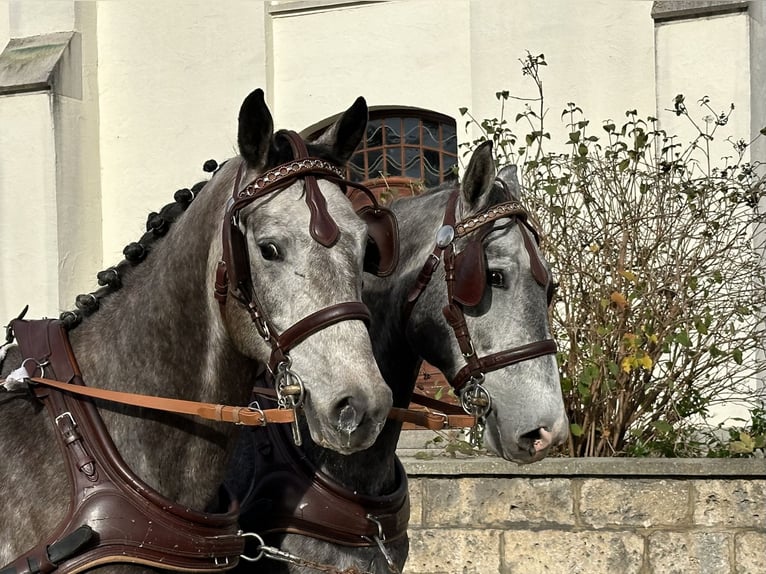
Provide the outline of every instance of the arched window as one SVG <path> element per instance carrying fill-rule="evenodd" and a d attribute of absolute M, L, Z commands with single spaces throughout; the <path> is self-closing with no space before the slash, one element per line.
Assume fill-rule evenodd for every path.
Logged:
<path fill-rule="evenodd" d="M 430 111 L 406 108 L 371 110 L 367 128 L 366 137 L 351 159 L 349 165 L 351 178 L 357 181 L 364 181 L 392 177 L 403 177 L 419 182 L 426 187 L 433 187 L 454 176 L 457 160 L 457 138 L 455 121 L 450 117 Z"/>

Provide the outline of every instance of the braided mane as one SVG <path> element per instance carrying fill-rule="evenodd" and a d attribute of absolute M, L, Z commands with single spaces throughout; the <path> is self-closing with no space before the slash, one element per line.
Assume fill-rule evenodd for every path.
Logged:
<path fill-rule="evenodd" d="M 167 233 L 171 225 L 181 217 L 192 202 L 203 189 L 209 180 L 205 180 L 197 183 L 190 188 L 182 188 L 175 192 L 174 201 L 161 208 L 159 212 L 151 212 L 147 218 L 146 231 L 138 241 L 129 243 L 123 250 L 124 260 L 97 273 L 97 281 L 100 288 L 93 292 L 77 295 L 75 302 L 76 309 L 65 311 L 60 315 L 60 319 L 66 329 L 71 330 L 81 323 L 84 318 L 90 316 L 99 309 L 101 300 L 122 288 L 122 279 L 128 274 L 151 253 L 153 245 Z M 214 173 L 224 165 L 210 159 L 203 164 L 203 172 Z"/>

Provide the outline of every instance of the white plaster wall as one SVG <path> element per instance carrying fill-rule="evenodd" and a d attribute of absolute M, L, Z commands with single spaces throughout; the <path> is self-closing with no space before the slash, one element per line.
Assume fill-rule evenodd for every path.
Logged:
<path fill-rule="evenodd" d="M 533 55 L 544 54 L 548 65 L 541 69 L 547 113 L 545 130 L 550 132 L 552 149 L 563 147 L 568 131 L 561 119 L 561 113 L 568 102 L 577 103 L 590 121 L 591 134 L 602 135 L 601 125 L 604 120 L 611 119 L 620 124 L 626 110 L 637 108 L 644 116 L 654 114 L 654 43 L 650 1 L 608 0 L 573 1 L 569 0 L 523 1 L 482 0 L 471 2 L 472 60 L 472 100 L 459 104 L 469 106 L 476 119 L 499 117 L 500 107 L 494 93 L 505 90 L 518 97 L 535 98 L 539 95 L 532 81 L 522 76 L 520 60 L 529 52 Z M 529 128 L 523 121 L 515 125 L 515 113 L 524 111 L 524 103 L 516 101 L 508 104 L 505 115 L 517 136 L 524 136 Z M 529 102 L 533 109 L 539 111 L 539 104 Z"/>
<path fill-rule="evenodd" d="M 9 0 L 0 0 L 0 51 L 6 46 L 10 37 L 10 11 Z"/>
<path fill-rule="evenodd" d="M 472 82 L 470 52 L 470 0 L 403 0 L 326 10 L 311 10 L 284 15 L 276 14 L 272 17 L 274 87 L 272 96 L 276 110 L 276 119 L 280 126 L 301 129 L 347 108 L 357 96 L 363 95 L 369 105 L 398 105 L 428 108 L 452 116 L 456 115 L 457 108 L 470 100 Z"/>
<path fill-rule="evenodd" d="M 753 0 L 749 3 L 750 21 L 750 40 L 751 44 L 750 63 L 750 90 L 751 134 L 757 134 L 759 130 L 766 127 L 766 2 Z M 766 137 L 758 140 L 753 146 L 750 154 L 753 159 L 759 158 L 763 160 L 766 156 Z M 761 173 L 766 175 L 766 166 L 761 166 Z"/>
<path fill-rule="evenodd" d="M 749 23 L 747 14 L 739 13 L 688 20 L 682 20 L 659 24 L 656 29 L 657 68 L 656 73 L 658 115 L 663 129 L 683 137 L 677 143 L 688 144 L 696 134 L 686 119 L 669 111 L 677 94 L 684 94 L 689 113 L 700 126 L 704 125 L 702 117 L 711 114 L 699 107 L 697 100 L 708 95 L 715 111 L 728 111 L 730 104 L 734 103 L 735 109 L 728 124 L 719 129 L 710 145 L 710 157 L 712 165 L 722 165 L 724 157 L 734 155 L 730 144 L 725 141 L 726 137 L 750 139 L 750 80 Z"/>
<path fill-rule="evenodd" d="M 58 316 L 58 270 L 59 264 L 54 131 L 50 109 L 50 97 L 48 93 L 0 96 L 0 208 L 0 290 L 0 316 L 4 321 L 16 316 L 25 304 L 30 304 L 30 317 Z"/>
<path fill-rule="evenodd" d="M 114 264 L 121 259 L 124 245 L 139 238 L 144 231 L 146 216 L 171 201 L 174 191 L 203 179 L 202 163 L 209 158 L 221 160 L 235 155 L 238 109 L 246 95 L 253 89 L 266 84 L 266 56 L 264 44 L 263 1 L 209 2 L 200 0 L 180 2 L 157 2 L 153 0 L 136 0 L 129 2 L 98 2 L 98 76 L 99 94 L 101 181 L 104 235 L 104 265 Z"/>
<path fill-rule="evenodd" d="M 75 17 L 75 8 L 76 2 L 72 0 L 9 0 L 11 37 L 20 37 L 40 35 L 56 31 L 67 31 L 73 29 Z"/>

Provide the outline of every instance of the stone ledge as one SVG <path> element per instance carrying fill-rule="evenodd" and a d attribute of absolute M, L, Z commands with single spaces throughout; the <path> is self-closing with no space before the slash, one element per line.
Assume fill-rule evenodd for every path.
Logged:
<path fill-rule="evenodd" d="M 675 20 L 699 18 L 748 11 L 749 0 L 656 0 L 653 5 L 651 15 L 656 23 Z"/>
<path fill-rule="evenodd" d="M 439 456 L 429 460 L 415 458 L 415 453 L 399 451 L 399 455 L 409 476 L 452 476 L 459 475 L 490 476 L 585 477 L 624 477 L 703 478 L 753 478 L 766 480 L 766 459 L 685 459 L 649 458 L 551 458 L 529 465 L 519 465 L 498 458 L 486 456 L 473 458 L 455 459 Z"/>
<path fill-rule="evenodd" d="M 0 95 L 18 94 L 51 90 L 57 94 L 77 98 L 82 98 L 80 51 L 80 33 L 67 31 L 35 36 L 11 39 L 0 55 Z"/>

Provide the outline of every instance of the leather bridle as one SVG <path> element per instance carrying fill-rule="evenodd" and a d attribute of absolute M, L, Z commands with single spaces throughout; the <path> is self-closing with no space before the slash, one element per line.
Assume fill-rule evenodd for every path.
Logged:
<path fill-rule="evenodd" d="M 358 301 L 344 302 L 324 308 L 298 321 L 280 334 L 270 319 L 253 288 L 247 245 L 244 235 L 239 226 L 240 211 L 260 198 L 282 191 L 300 179 L 304 181 L 304 197 L 311 211 L 310 230 L 311 236 L 324 247 L 332 247 L 338 240 L 340 233 L 337 225 L 327 210 L 326 201 L 317 183 L 318 178 L 341 184 L 345 182 L 342 169 L 325 160 L 309 156 L 305 143 L 295 132 L 284 131 L 276 134 L 287 139 L 291 146 L 296 159 L 273 168 L 258 176 L 242 187 L 241 182 L 245 167 L 244 162 L 239 166 L 231 198 L 227 203 L 222 230 L 222 258 L 217 265 L 214 296 L 219 303 L 223 316 L 229 294 L 244 306 L 261 337 L 271 346 L 271 355 L 268 364 L 269 371 L 275 373 L 280 365 L 289 364 L 289 351 L 309 336 L 324 328 L 344 320 L 361 320 L 369 324 L 370 316 L 367 306 Z"/>
<path fill-rule="evenodd" d="M 279 397 L 280 408 L 291 408 L 296 412 L 302 405 L 305 393 L 302 380 L 291 368 L 290 350 L 316 332 L 342 321 L 360 320 L 369 326 L 370 314 L 366 305 L 359 301 L 342 302 L 319 310 L 301 319 L 280 333 L 274 325 L 255 292 L 250 271 L 250 261 L 246 239 L 239 225 L 241 211 L 258 199 L 284 190 L 299 180 L 303 180 L 305 201 L 309 207 L 311 215 L 309 230 L 312 237 L 324 247 L 333 247 L 340 235 L 340 231 L 328 211 L 326 201 L 318 185 L 318 179 L 328 180 L 344 187 L 347 183 L 343 176 L 343 169 L 323 159 L 309 156 L 305 143 L 296 132 L 282 130 L 275 135 L 286 139 L 290 145 L 295 159 L 266 171 L 242 187 L 241 183 L 245 168 L 244 161 L 239 165 L 231 197 L 227 203 L 222 229 L 222 257 L 216 269 L 214 295 L 224 316 L 229 295 L 245 308 L 260 336 L 272 348 L 267 368 Z M 299 426 L 294 422 L 293 433 L 296 444 L 301 445 Z"/>
<path fill-rule="evenodd" d="M 437 233 L 435 247 L 420 272 L 409 294 L 403 313 L 403 322 L 407 325 L 416 304 L 443 259 L 448 301 L 442 311 L 453 332 L 466 363 L 449 382 L 460 398 L 464 410 L 481 421 L 488 414 L 492 400 L 483 385 L 485 374 L 514 364 L 558 352 L 554 339 L 544 339 L 481 357 L 476 353 L 465 318 L 464 307 L 473 307 L 480 303 L 486 287 L 486 258 L 482 241 L 495 229 L 494 224 L 499 219 L 509 219 L 517 223 L 531 263 L 531 272 L 537 283 L 551 291 L 552 279 L 536 248 L 540 236 L 529 222 L 529 213 L 518 201 L 511 199 L 456 222 L 456 209 L 460 191 L 458 187 L 450 196 L 443 219 L 443 224 Z M 455 241 L 463 238 L 468 239 L 461 251 L 457 253 Z M 497 179 L 509 195 L 509 191 L 505 183 Z"/>

